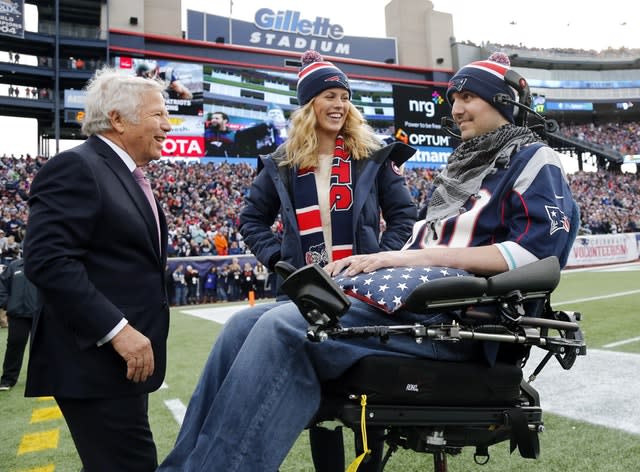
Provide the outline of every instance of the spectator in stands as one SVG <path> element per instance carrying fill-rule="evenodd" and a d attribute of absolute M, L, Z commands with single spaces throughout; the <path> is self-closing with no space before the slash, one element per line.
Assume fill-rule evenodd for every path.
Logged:
<path fill-rule="evenodd" d="M 8 252 L 8 244 L 9 242 L 4 230 L 0 228 L 0 264 L 4 265 L 8 262 L 5 259 L 5 258 Z"/>
<path fill-rule="evenodd" d="M 238 241 L 234 240 L 232 241 L 231 241 L 228 253 L 230 255 L 240 255 L 244 252 L 240 249 Z"/>
<path fill-rule="evenodd" d="M 4 248 L 2 252 L 2 260 L 4 264 L 9 264 L 10 262 L 15 260 L 19 257 L 21 249 L 20 244 L 15 240 L 15 236 L 11 233 L 6 239 L 6 243 Z"/>
<path fill-rule="evenodd" d="M 215 248 L 218 255 L 228 255 L 228 241 L 223 231 L 222 230 L 218 230 L 215 236 L 214 241 Z"/>
<path fill-rule="evenodd" d="M 528 129 L 514 125 L 514 106 L 494 101 L 496 94 L 505 94 L 516 101 L 515 92 L 503 78 L 509 70 L 506 56 L 498 56 L 489 61 L 478 61 L 458 71 L 450 81 L 446 96 L 452 107 L 452 117 L 461 132 L 462 143 L 449 158 L 447 167 L 436 180 L 436 187 L 430 199 L 426 219 L 415 224 L 413 235 L 402 250 L 349 256 L 329 263 L 324 269 L 332 276 L 340 275 L 342 283 L 364 290 L 368 279 L 390 275 L 384 268 L 410 272 L 445 266 L 445 273 L 492 275 L 510 270 L 548 256 L 564 254 L 570 241 L 570 220 L 575 215 L 573 200 L 558 156 Z M 470 340 L 445 346 L 427 338 L 419 344 L 409 337 L 396 336 L 384 343 L 371 343 L 370 339 L 333 339 L 313 344 L 304 337 L 309 325 L 293 303 L 280 303 L 265 312 L 243 310 L 229 320 L 217 339 L 189 405 L 175 447 L 159 468 L 159 472 L 236 469 L 241 470 L 277 470 L 301 432 L 313 418 L 320 402 L 322 382 L 339 376 L 361 358 L 372 354 L 403 355 L 452 361 L 480 359 L 493 363 L 498 351 Z M 341 326 L 450 323 L 455 321 L 455 314 L 435 313 L 425 317 L 394 306 L 392 293 L 385 292 L 384 301 L 351 298 L 351 307 L 341 318 Z M 255 428 L 257 415 L 265 427 Z M 414 286 L 421 284 L 420 277 L 415 277 Z"/>

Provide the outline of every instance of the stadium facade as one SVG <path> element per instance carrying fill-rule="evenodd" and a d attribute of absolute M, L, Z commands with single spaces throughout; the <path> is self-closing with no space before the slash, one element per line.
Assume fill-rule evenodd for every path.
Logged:
<path fill-rule="evenodd" d="M 180 0 L 108 0 L 46 0 L 34 2 L 12 2 L 24 11 L 24 3 L 34 5 L 38 11 L 38 31 L 26 31 L 0 23 L 4 49 L 18 55 L 36 57 L 37 66 L 18 62 L 0 62 L 0 82 L 37 91 L 37 97 L 0 96 L 1 114 L 38 119 L 39 152 L 45 156 L 56 152 L 48 148 L 51 139 L 81 139 L 80 124 L 83 114 L 83 86 L 97 68 L 109 63 L 129 74 L 152 71 L 167 84 L 169 106 L 174 130 L 164 149 L 167 157 L 216 159 L 225 158 L 251 159 L 280 142 L 268 112 L 278 107 L 286 118 L 297 105 L 295 90 L 299 56 L 307 48 L 316 48 L 338 65 L 353 81 L 353 100 L 381 137 L 395 137 L 419 148 L 413 164 L 441 166 L 456 143 L 440 128 L 440 118 L 449 112 L 443 93 L 449 78 L 460 65 L 486 57 L 496 48 L 509 54 L 514 67 L 530 80 L 537 110 L 565 122 L 587 123 L 595 120 L 638 120 L 640 116 L 640 58 L 622 50 L 616 57 L 587 57 L 579 52 L 530 50 L 526 48 L 459 42 L 453 37 L 453 18 L 449 14 L 434 11 L 432 3 L 424 0 L 392 0 L 385 9 L 388 38 L 364 38 L 348 36 L 337 17 L 308 17 L 301 3 L 300 11 L 278 10 L 276 1 L 265 1 L 251 22 L 189 10 L 186 30 L 182 32 Z M 231 156 L 216 153 L 209 119 L 214 112 L 224 112 L 229 118 L 231 132 L 237 144 Z M 558 142 L 557 146 L 576 149 L 574 144 Z M 579 152 L 598 153 L 599 149 L 584 149 Z M 176 83 L 183 87 L 183 94 L 177 93 Z"/>

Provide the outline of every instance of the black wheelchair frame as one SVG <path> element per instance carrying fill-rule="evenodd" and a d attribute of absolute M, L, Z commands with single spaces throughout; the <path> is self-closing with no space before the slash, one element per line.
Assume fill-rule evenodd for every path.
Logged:
<path fill-rule="evenodd" d="M 342 328 L 339 318 L 349 309 L 350 301 L 335 282 L 316 264 L 297 269 L 280 261 L 275 268 L 285 280 L 281 288 L 297 306 L 309 324 L 306 337 L 313 342 L 322 342 L 330 338 L 377 337 L 383 342 L 391 335 L 412 336 L 418 344 L 427 339 L 442 342 L 458 342 L 464 340 L 495 342 L 502 346 L 510 345 L 517 355 L 491 366 L 481 362 L 453 362 L 386 356 L 373 356 L 362 359 L 340 377 L 323 386 L 323 400 L 315 421 L 337 419 L 358 434 L 364 428 L 382 428 L 388 448 L 379 470 L 383 470 L 392 454 L 400 447 L 433 455 L 435 472 L 447 472 L 447 454 L 456 455 L 466 446 L 475 447 L 474 461 L 482 465 L 490 459 L 488 447 L 509 439 L 512 453 L 517 447 L 522 457 L 536 459 L 539 454 L 538 434 L 544 430 L 539 394 L 530 384 L 553 356 L 564 369 L 571 369 L 578 355 L 586 355 L 586 345 L 579 325 L 580 313 L 552 310 L 549 296 L 560 281 L 560 266 L 557 257 L 550 257 L 523 267 L 487 278 L 470 276 L 439 279 L 418 286 L 406 300 L 405 309 L 417 313 L 454 312 L 459 322 L 427 326 L 423 324 Z M 548 351 L 528 379 L 523 379 L 522 371 L 532 346 Z M 534 316 L 526 316 L 532 301 L 545 307 Z M 491 310 L 482 309 L 489 306 L 497 308 Z"/>

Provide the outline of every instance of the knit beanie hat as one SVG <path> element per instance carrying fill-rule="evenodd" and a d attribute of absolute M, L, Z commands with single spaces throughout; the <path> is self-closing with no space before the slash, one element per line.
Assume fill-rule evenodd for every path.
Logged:
<path fill-rule="evenodd" d="M 473 62 L 462 68 L 455 74 L 449 82 L 446 96 L 449 104 L 452 104 L 452 96 L 454 92 L 461 92 L 465 90 L 474 93 L 494 107 L 511 123 L 514 123 L 514 105 L 508 104 L 503 104 L 494 102 L 494 96 L 498 94 L 505 94 L 514 100 L 518 98 L 515 90 L 505 82 L 504 77 L 507 72 L 510 68 L 510 61 L 507 55 L 503 53 L 498 52 L 493 54 L 486 60 Z"/>
<path fill-rule="evenodd" d="M 338 87 L 348 91 L 351 99 L 351 91 L 347 76 L 337 67 L 333 63 L 323 60 L 322 56 L 317 52 L 313 50 L 309 50 L 301 56 L 302 65 L 298 75 L 297 94 L 299 105 L 303 106 L 316 96 L 326 89 Z"/>

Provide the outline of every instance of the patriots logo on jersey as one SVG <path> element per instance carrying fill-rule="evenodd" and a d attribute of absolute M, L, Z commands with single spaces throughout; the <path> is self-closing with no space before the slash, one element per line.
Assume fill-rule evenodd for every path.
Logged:
<path fill-rule="evenodd" d="M 570 221 L 563 211 L 558 208 L 559 207 L 545 205 L 545 208 L 550 221 L 550 235 L 552 235 L 556 232 L 560 230 L 564 230 L 568 233 L 570 230 Z"/>

